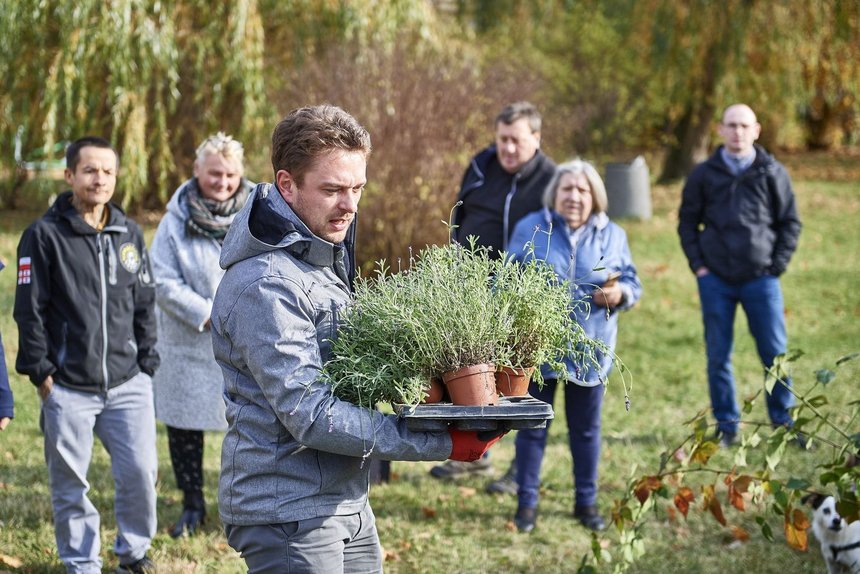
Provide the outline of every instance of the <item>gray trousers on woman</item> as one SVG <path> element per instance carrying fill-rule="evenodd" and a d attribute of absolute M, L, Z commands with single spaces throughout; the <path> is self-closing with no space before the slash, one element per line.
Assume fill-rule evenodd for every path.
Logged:
<path fill-rule="evenodd" d="M 382 554 L 372 510 L 368 504 L 360 513 L 343 516 L 330 516 L 279 524 L 241 526 L 225 524 L 225 530 L 229 545 L 240 552 L 247 565 L 249 574 L 377 574 L 382 572 Z"/>
<path fill-rule="evenodd" d="M 44 433 L 45 455 L 49 473 L 56 539 L 59 556 L 69 573 L 100 573 L 102 564 L 100 553 L 100 515 L 86 494 L 91 489 L 87 477 L 94 445 L 94 435 L 98 437 L 110 456 L 115 488 L 114 506 L 118 533 L 113 547 L 122 565 L 134 562 L 146 554 L 156 530 L 156 497 L 155 484 L 157 471 L 156 435 L 151 378 L 141 373 L 128 381 L 102 394 L 78 391 L 56 384 L 42 405 L 40 422 Z"/>

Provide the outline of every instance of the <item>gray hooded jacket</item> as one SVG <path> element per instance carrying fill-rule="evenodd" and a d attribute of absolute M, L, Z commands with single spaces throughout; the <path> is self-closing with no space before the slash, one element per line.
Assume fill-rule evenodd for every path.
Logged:
<path fill-rule="evenodd" d="M 330 352 L 330 339 L 336 335 L 339 314 L 351 300 L 345 249 L 314 236 L 291 209 L 272 184 L 259 184 L 233 223 L 223 245 L 220 262 L 226 271 L 215 297 L 212 318 L 213 351 L 224 375 L 226 412 L 229 427 L 223 441 L 219 499 L 222 522 L 237 525 L 271 524 L 359 512 L 367 504 L 369 457 L 391 460 L 444 460 L 451 454 L 452 444 L 448 433 L 411 432 L 399 418 L 364 409 L 333 397 L 330 387 L 316 380 Z"/>

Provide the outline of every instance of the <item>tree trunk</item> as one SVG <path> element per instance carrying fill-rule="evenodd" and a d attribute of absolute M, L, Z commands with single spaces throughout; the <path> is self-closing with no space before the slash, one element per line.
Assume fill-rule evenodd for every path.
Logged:
<path fill-rule="evenodd" d="M 695 165 L 703 161 L 707 158 L 710 142 L 710 129 L 715 107 L 711 102 L 713 98 L 706 98 L 707 103 L 690 102 L 686 111 L 674 130 L 678 144 L 669 147 L 658 183 L 668 183 L 685 177 Z"/>

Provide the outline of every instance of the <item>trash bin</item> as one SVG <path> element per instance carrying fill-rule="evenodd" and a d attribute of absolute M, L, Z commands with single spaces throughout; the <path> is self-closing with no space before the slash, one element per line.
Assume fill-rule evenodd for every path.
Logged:
<path fill-rule="evenodd" d="M 651 218 L 652 212 L 650 192 L 650 181 L 648 167 L 643 156 L 637 156 L 631 163 L 607 163 L 605 182 L 609 205 L 608 214 L 610 218 L 634 217 L 645 220 Z"/>

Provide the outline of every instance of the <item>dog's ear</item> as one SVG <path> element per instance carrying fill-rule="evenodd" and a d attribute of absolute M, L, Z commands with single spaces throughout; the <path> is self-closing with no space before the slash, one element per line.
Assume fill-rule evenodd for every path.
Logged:
<path fill-rule="evenodd" d="M 817 509 L 822 503 L 825 500 L 826 496 L 819 493 L 813 492 L 803 496 L 801 499 L 801 503 L 811 505 L 813 509 Z"/>

